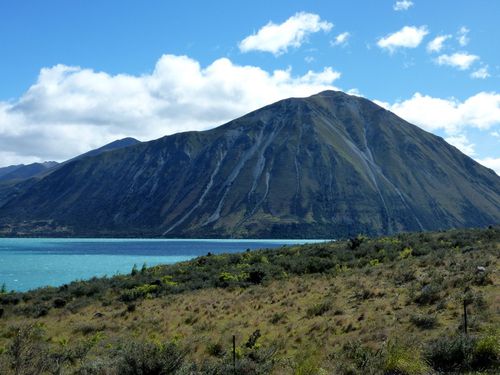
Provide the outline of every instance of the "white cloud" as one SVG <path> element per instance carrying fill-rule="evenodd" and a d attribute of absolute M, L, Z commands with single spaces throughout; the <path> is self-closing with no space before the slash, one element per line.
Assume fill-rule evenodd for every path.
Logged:
<path fill-rule="evenodd" d="M 152 73 L 139 76 L 121 74 L 113 75 L 84 68 L 61 65 L 42 69 L 37 81 L 19 99 L 8 102 L 0 102 L 0 160 L 2 165 L 47 160 L 63 160 L 122 137 L 130 136 L 146 140 L 181 131 L 207 129 L 218 125 L 277 100 L 293 96 L 307 96 L 323 90 L 334 88 L 333 83 L 341 75 L 328 66 L 321 71 L 310 71 L 303 75 L 293 76 L 291 69 L 269 72 L 258 67 L 237 65 L 227 58 L 218 59 L 206 67 L 200 66 L 199 62 L 186 56 L 164 55 L 158 60 Z"/>
<path fill-rule="evenodd" d="M 444 46 L 444 42 L 450 38 L 451 38 L 451 35 L 439 35 L 427 44 L 427 50 L 429 53 L 434 52 L 440 52 Z"/>
<path fill-rule="evenodd" d="M 392 104 L 381 102 L 376 102 L 381 106 L 392 111 L 409 122 L 417 125 L 428 131 L 433 132 L 438 130 L 442 130 L 451 135 L 458 134 L 467 128 L 475 128 L 483 130 L 487 130 L 496 125 L 500 125 L 500 93 L 492 92 L 480 92 L 462 101 L 453 98 L 447 99 L 437 98 L 421 94 L 417 92 L 409 99 Z"/>
<path fill-rule="evenodd" d="M 347 44 L 350 34 L 349 32 L 344 32 L 336 36 L 334 40 L 329 43 L 333 46 L 342 45 L 343 45 Z"/>
<path fill-rule="evenodd" d="M 333 24 L 326 21 L 322 21 L 319 15 L 310 13 L 300 12 L 291 17 L 281 24 L 277 24 L 270 22 L 255 33 L 242 40 L 239 44 L 240 52 L 259 51 L 269 52 L 278 55 L 285 53 L 289 47 L 299 48 L 306 39 L 309 34 L 321 31 L 329 32 L 332 28 Z"/>
<path fill-rule="evenodd" d="M 474 156 L 475 154 L 475 145 L 469 141 L 465 134 L 459 134 L 445 138 L 446 142 L 447 142 L 452 145 L 459 149 L 460 151 L 469 156 Z"/>
<path fill-rule="evenodd" d="M 489 134 L 495 137 L 499 137 L 500 139 L 500 132 L 498 131 L 494 131 Z"/>
<path fill-rule="evenodd" d="M 460 70 L 465 70 L 469 69 L 472 64 L 476 61 L 479 60 L 479 56 L 471 54 L 464 52 L 458 52 L 451 55 L 444 54 L 439 56 L 435 61 L 440 65 L 445 65 L 457 68 Z"/>
<path fill-rule="evenodd" d="M 409 0 L 399 0 L 393 5 L 393 9 L 396 11 L 403 11 L 407 10 L 415 4 L 411 1 Z"/>
<path fill-rule="evenodd" d="M 462 26 L 457 34 L 457 39 L 459 43 L 462 47 L 466 46 L 469 42 L 468 34 L 470 31 L 467 27 L 463 26 Z"/>
<path fill-rule="evenodd" d="M 476 159 L 477 162 L 495 171 L 496 174 L 500 176 L 500 158 L 485 157 L 487 158 L 480 159 Z"/>
<path fill-rule="evenodd" d="M 490 75 L 488 71 L 488 65 L 484 66 L 471 73 L 471 77 L 473 78 L 480 79 L 485 79 L 489 77 L 490 77 Z"/>
<path fill-rule="evenodd" d="M 416 26 L 404 26 L 402 29 L 392 34 L 390 34 L 378 40 L 377 45 L 381 48 L 387 49 L 393 53 L 397 48 L 415 48 L 419 46 L 423 39 L 429 32 L 426 26 L 414 27 Z"/>

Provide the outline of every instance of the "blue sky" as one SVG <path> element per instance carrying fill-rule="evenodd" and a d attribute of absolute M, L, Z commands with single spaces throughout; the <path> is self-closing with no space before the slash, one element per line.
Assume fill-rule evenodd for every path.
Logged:
<path fill-rule="evenodd" d="M 290 96 L 306 96 L 325 88 L 336 88 L 375 100 L 411 122 L 446 139 L 471 156 L 500 173 L 500 51 L 498 47 L 500 2 L 492 0 L 458 1 L 405 0 L 297 1 L 185 1 L 175 3 L 171 1 L 5 1 L 0 2 L 0 165 L 53 159 L 62 160 L 120 137 L 131 136 L 145 140 L 179 131 L 210 128 L 275 100 Z"/>

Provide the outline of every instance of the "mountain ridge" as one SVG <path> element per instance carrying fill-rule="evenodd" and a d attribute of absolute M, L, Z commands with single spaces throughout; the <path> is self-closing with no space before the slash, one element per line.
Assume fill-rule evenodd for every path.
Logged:
<path fill-rule="evenodd" d="M 23 220 L 34 221 L 45 220 L 67 229 L 67 235 L 115 235 L 185 237 L 341 237 L 358 234 L 389 234 L 401 231 L 444 229 L 454 227 L 483 226 L 500 222 L 500 178 L 493 172 L 464 155 L 440 138 L 422 130 L 366 99 L 335 91 L 326 91 L 307 98 L 290 98 L 269 105 L 215 128 L 201 132 L 184 132 L 68 163 L 1 207 L 0 220 L 5 226 Z"/>

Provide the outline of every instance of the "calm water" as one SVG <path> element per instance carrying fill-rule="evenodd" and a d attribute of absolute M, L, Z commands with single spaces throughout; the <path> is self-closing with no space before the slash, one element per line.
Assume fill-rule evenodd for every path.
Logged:
<path fill-rule="evenodd" d="M 48 285 L 56 286 L 76 280 L 106 275 L 111 276 L 117 273 L 129 273 L 135 263 L 140 268 L 144 262 L 149 266 L 184 261 L 200 255 L 205 255 L 209 252 L 220 253 L 241 252 L 247 249 L 268 248 L 273 248 L 292 244 L 321 242 L 316 240 L 183 240 L 123 239 L 0 239 L 0 284 L 5 283 L 8 290 L 15 290 L 22 291 Z"/>

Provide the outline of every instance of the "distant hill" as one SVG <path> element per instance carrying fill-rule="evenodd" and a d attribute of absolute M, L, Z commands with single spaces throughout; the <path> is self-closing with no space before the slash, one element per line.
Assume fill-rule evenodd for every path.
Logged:
<path fill-rule="evenodd" d="M 8 181 L 21 180 L 33 177 L 58 165 L 58 163 L 54 161 L 47 162 L 39 163 L 34 163 L 26 165 L 18 165 L 6 167 L 0 169 L 0 181 Z M 2 171 L 6 171 L 6 173 L 1 173 Z"/>
<path fill-rule="evenodd" d="M 60 163 L 52 161 L 40 163 L 35 163 L 27 165 L 21 164 L 0 168 L 0 207 L 8 200 L 20 194 L 35 183 L 40 179 L 50 174 L 70 161 L 79 160 L 83 158 L 97 155 L 106 152 L 134 145 L 141 142 L 133 138 L 126 138 L 117 140 L 98 148 L 77 156 L 67 161 Z"/>
<path fill-rule="evenodd" d="M 81 159 L 85 157 L 94 156 L 109 151 L 118 149 L 139 143 L 141 142 L 133 138 L 128 137 L 123 139 L 117 140 L 98 148 L 77 156 L 67 161 L 60 163 L 54 161 L 50 161 L 39 163 L 34 163 L 26 165 L 22 164 L 9 166 L 0 168 L 0 182 L 10 181 L 18 181 L 41 175 L 45 175 L 53 171 L 55 167 L 63 165 L 70 161 Z"/>
<path fill-rule="evenodd" d="M 8 174 L 13 171 L 23 166 L 23 164 L 19 164 L 21 165 L 12 165 L 0 168 L 0 178 L 5 175 Z"/>
<path fill-rule="evenodd" d="M 12 165 L 0 168 L 0 178 L 6 174 L 7 174 L 23 166 L 22 164 L 18 165 Z"/>
<path fill-rule="evenodd" d="M 7 202 L 0 209 L 0 219 L 4 233 L 22 233 L 111 236 L 226 237 L 318 237 L 337 238 L 358 234 L 388 234 L 402 231 L 435 230 L 457 227 L 474 227 L 500 223 L 500 177 L 436 136 L 422 130 L 366 99 L 334 91 L 327 91 L 307 98 L 291 98 L 272 104 L 212 130 L 181 133 L 66 163 Z"/>

